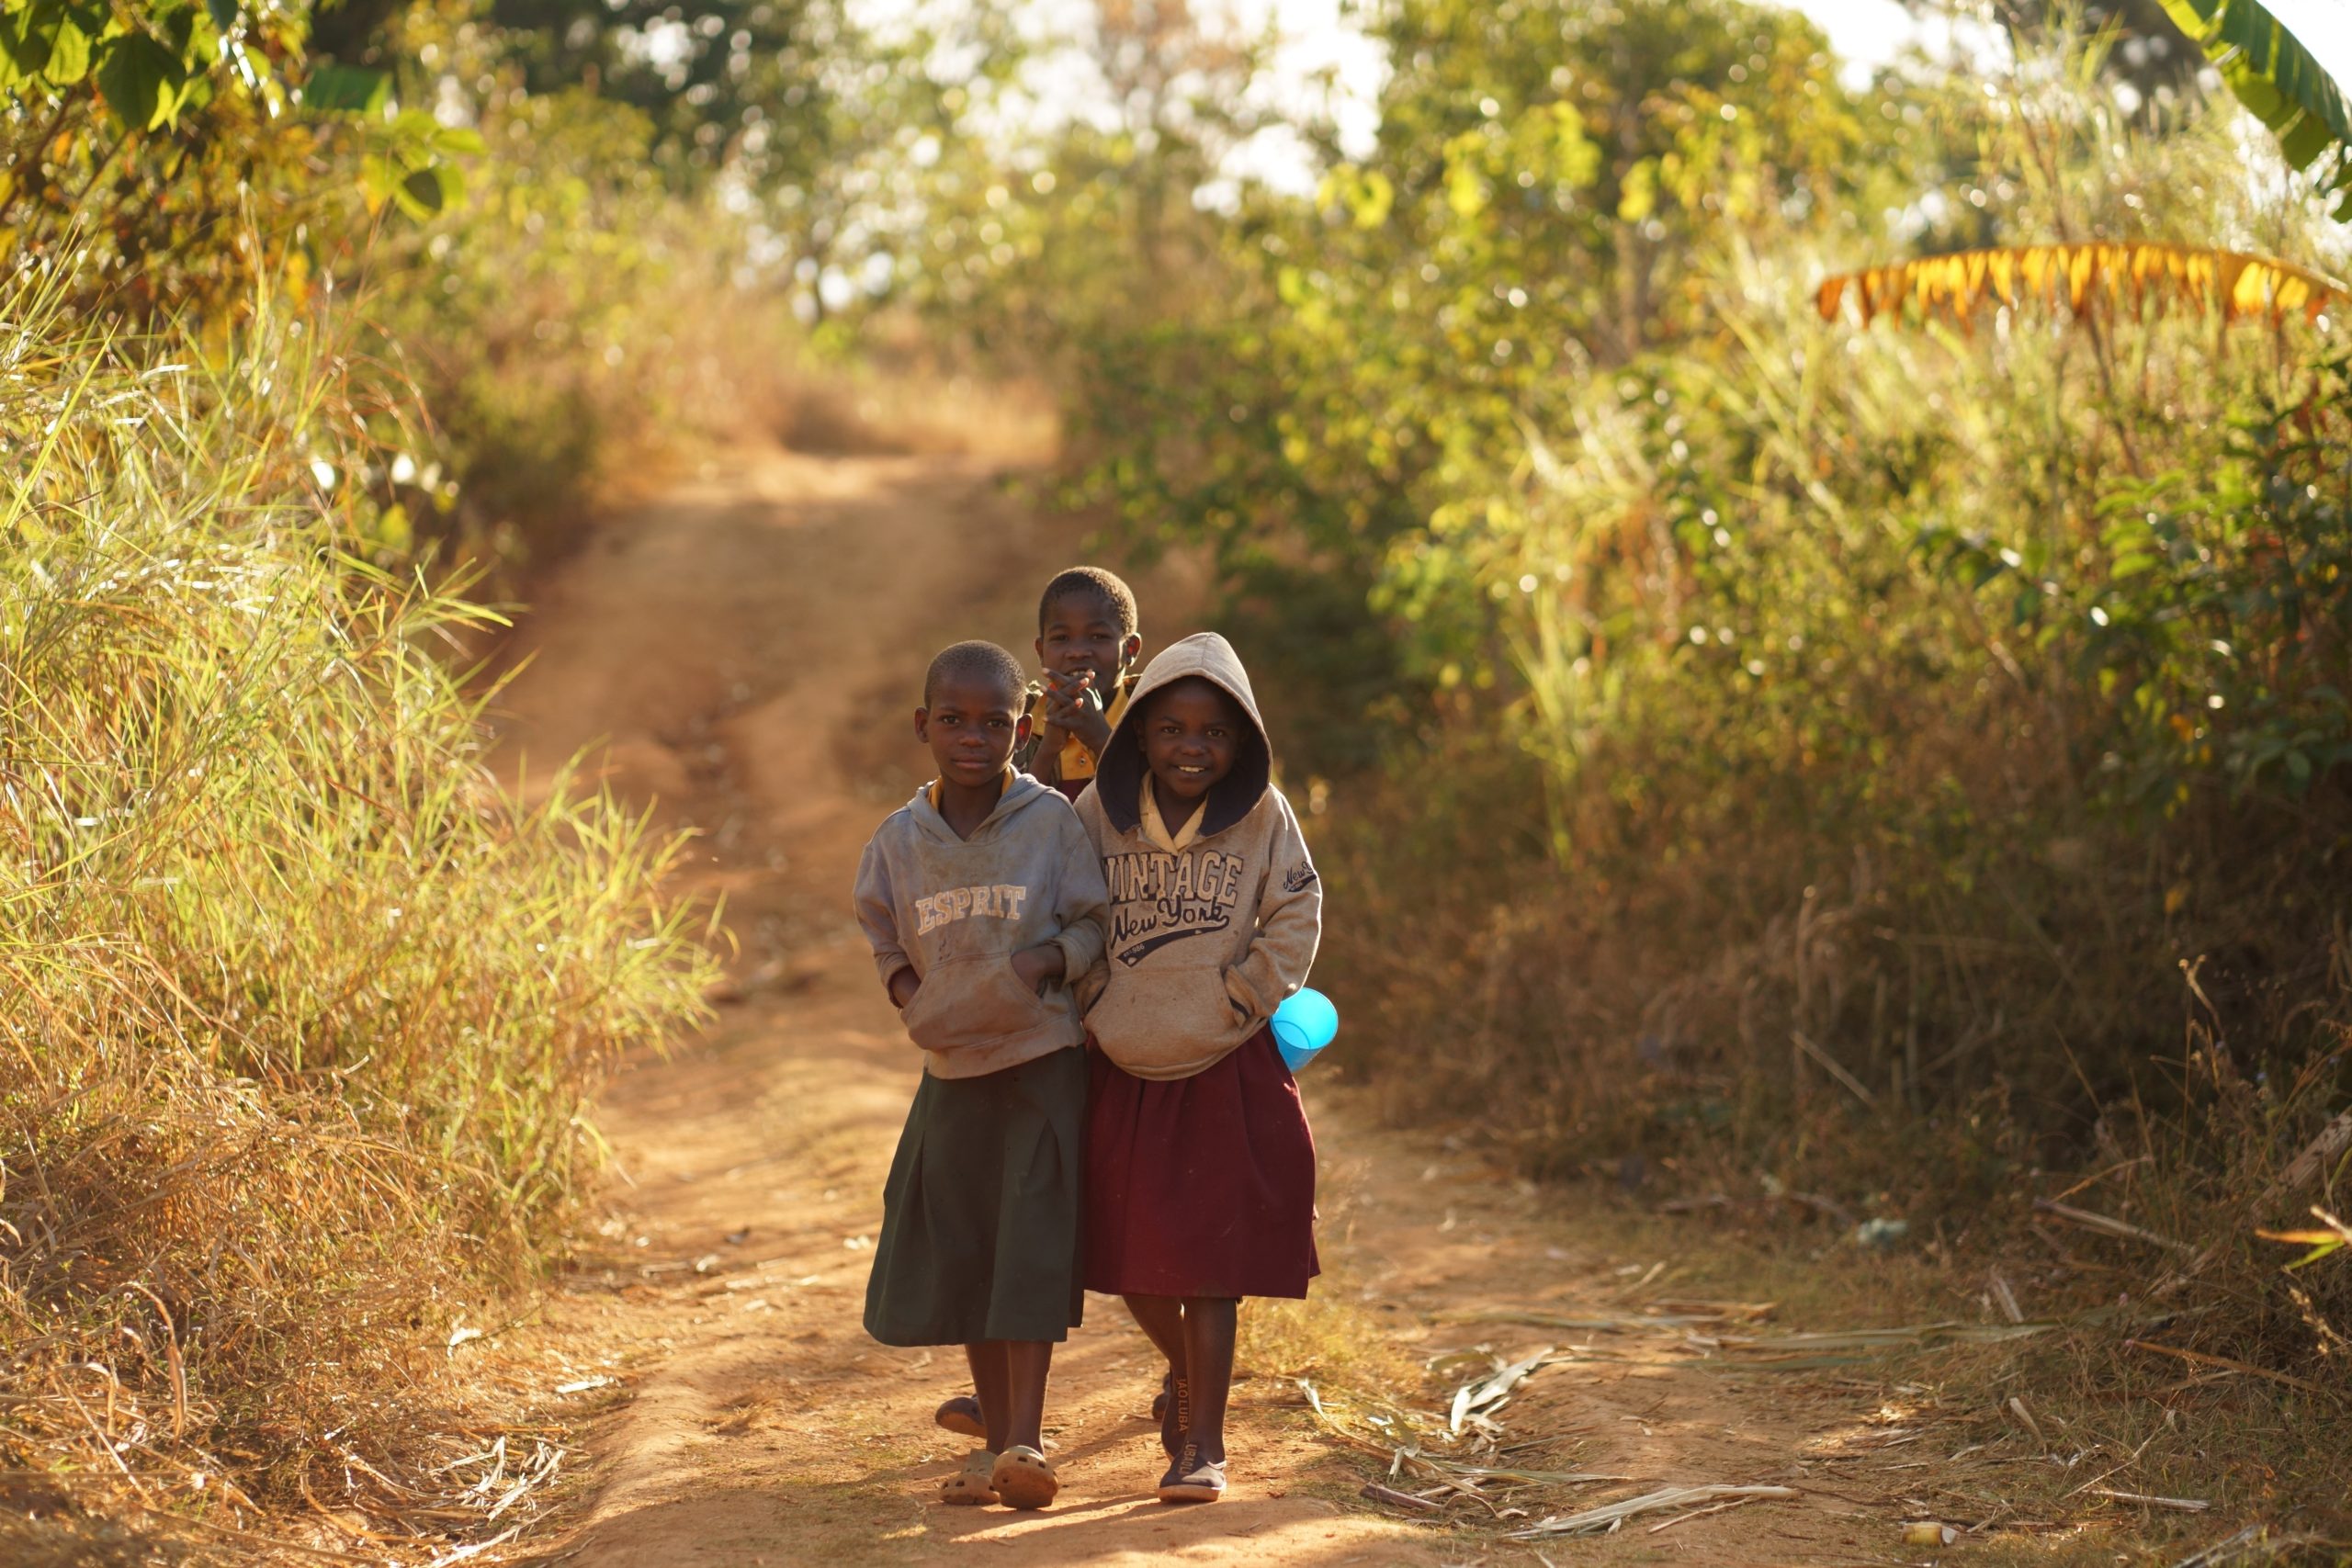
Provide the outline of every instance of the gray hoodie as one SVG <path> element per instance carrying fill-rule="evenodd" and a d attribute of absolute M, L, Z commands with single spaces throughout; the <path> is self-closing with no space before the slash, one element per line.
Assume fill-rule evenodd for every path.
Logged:
<path fill-rule="evenodd" d="M 1319 942 L 1321 888 L 1295 813 L 1271 781 L 1271 750 L 1245 671 L 1226 639 L 1205 632 L 1176 642 L 1149 661 L 1102 753 L 1094 784 L 1078 801 L 1078 814 L 1104 863 L 1111 901 L 1107 968 L 1079 986 L 1090 1030 L 1111 1060 L 1136 1077 L 1163 1080 L 1187 1077 L 1216 1064 L 1264 1025 L 1281 1001 L 1305 982 Z M 1193 675 L 1204 678 L 1227 693 L 1246 714 L 1249 727 L 1232 768 L 1170 845 L 1156 837 L 1142 810 L 1141 720 L 1156 690 Z"/>
<path fill-rule="evenodd" d="M 911 967 L 922 982 L 900 1015 L 912 1041 L 926 1051 L 926 1071 L 945 1079 L 993 1073 L 1082 1043 L 1085 1032 L 1072 988 L 1100 964 L 1104 944 L 1105 889 L 1100 863 L 1071 807 L 1058 792 L 1016 772 L 992 811 L 968 839 L 959 839 L 936 808 L 928 785 L 882 824 L 865 851 L 854 886 L 856 908 L 886 988 L 898 971 Z M 1042 995 L 1023 984 L 1010 964 L 1014 952 L 1049 941 L 1062 947 L 1066 979 L 1046 983 Z"/>

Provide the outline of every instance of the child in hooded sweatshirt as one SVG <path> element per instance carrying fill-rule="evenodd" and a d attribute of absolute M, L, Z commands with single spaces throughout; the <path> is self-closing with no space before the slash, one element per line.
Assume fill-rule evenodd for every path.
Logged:
<path fill-rule="evenodd" d="M 1009 765 L 1023 730 L 1024 672 L 1010 653 L 984 641 L 951 646 L 932 662 L 914 728 L 935 760 L 939 776 L 883 823 L 865 850 L 855 880 L 855 904 L 882 981 L 925 1066 L 888 1177 L 864 1319 L 868 1332 L 886 1345 L 963 1345 L 986 1416 L 985 1445 L 941 1488 L 944 1502 L 1041 1507 L 1053 1499 L 1058 1481 L 1042 1452 L 1042 1413 L 1052 1349 L 1081 1319 L 1079 1237 L 1082 1135 L 1088 1082 L 1083 1025 L 1071 987 L 1099 967 L 1104 943 L 1105 892 L 1099 858 L 1067 800 Z"/>
<path fill-rule="evenodd" d="M 1095 1044 L 1088 1128 L 1084 1275 L 1088 1288 L 1119 1294 L 1169 1362 L 1161 1430 L 1170 1466 L 1159 1485 L 1162 1501 L 1214 1501 L 1225 1489 L 1224 1421 L 1241 1296 L 1303 1298 L 1318 1267 L 1313 1235 L 1316 1152 L 1298 1093 L 1267 1026 L 1276 1005 L 1305 982 L 1319 940 L 1320 885 L 1293 810 L 1271 781 L 1271 751 L 1247 676 L 1229 644 L 1212 633 L 1174 643 L 1147 666 L 1101 758 L 1093 789 L 1080 797 L 1077 812 L 1102 859 L 1111 899 L 1107 967 L 1080 987 Z"/>

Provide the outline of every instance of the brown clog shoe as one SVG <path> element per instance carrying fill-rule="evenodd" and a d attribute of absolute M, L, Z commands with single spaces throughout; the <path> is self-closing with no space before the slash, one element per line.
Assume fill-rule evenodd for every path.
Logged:
<path fill-rule="evenodd" d="M 982 1408 L 975 1396 L 959 1395 L 944 1401 L 934 1413 L 934 1425 L 956 1435 L 985 1440 L 987 1433 Z"/>
<path fill-rule="evenodd" d="M 971 1454 L 958 1472 L 943 1480 L 940 1489 L 941 1502 L 952 1506 L 985 1506 L 997 1504 L 1001 1498 L 991 1483 L 991 1476 L 999 1456 L 982 1449 Z"/>
<path fill-rule="evenodd" d="M 1054 1467 L 1036 1449 L 1017 1444 L 998 1456 L 989 1481 L 1002 1504 L 1019 1509 L 1039 1509 L 1050 1505 L 1058 1492 L 1058 1480 Z"/>

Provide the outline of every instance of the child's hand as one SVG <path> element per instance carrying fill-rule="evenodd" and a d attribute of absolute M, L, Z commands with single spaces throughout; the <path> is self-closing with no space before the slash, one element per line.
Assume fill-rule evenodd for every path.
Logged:
<path fill-rule="evenodd" d="M 1074 716 L 1091 700 L 1099 704 L 1099 698 L 1092 697 L 1094 680 L 1093 672 L 1090 669 L 1069 676 L 1050 671 L 1046 672 L 1044 694 L 1046 699 L 1047 722 L 1068 727 L 1064 720 Z"/>
<path fill-rule="evenodd" d="M 921 978 L 912 968 L 902 968 L 893 975 L 888 985 L 888 995 L 894 1006 L 902 1010 L 910 1003 L 921 986 Z"/>
<path fill-rule="evenodd" d="M 1057 751 L 1071 731 L 1062 717 L 1071 710 L 1070 693 L 1078 687 L 1091 682 L 1091 672 L 1083 672 L 1078 677 L 1064 677 L 1049 670 L 1045 671 L 1040 690 L 1043 700 L 1037 728 L 1041 741 L 1041 750 Z"/>
<path fill-rule="evenodd" d="M 1098 758 L 1108 744 L 1110 734 L 1102 695 L 1095 687 L 1092 671 L 1087 671 L 1063 681 L 1048 674 L 1046 717 L 1047 725 L 1077 739 Z"/>
<path fill-rule="evenodd" d="M 1062 978 L 1066 968 L 1066 955 L 1059 944 L 1047 942 L 1019 951 L 1012 955 L 1011 963 L 1016 974 L 1030 989 L 1038 991 L 1046 980 Z"/>

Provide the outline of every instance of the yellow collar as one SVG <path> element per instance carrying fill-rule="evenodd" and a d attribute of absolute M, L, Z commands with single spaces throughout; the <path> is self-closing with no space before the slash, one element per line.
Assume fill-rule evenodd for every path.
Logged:
<path fill-rule="evenodd" d="M 1204 800 L 1180 830 L 1170 834 L 1157 806 L 1151 777 L 1147 773 L 1143 778 L 1140 795 L 1139 829 L 1148 840 L 1157 847 L 1170 853 L 1181 853 L 1196 840 L 1206 813 L 1207 802 Z"/>

